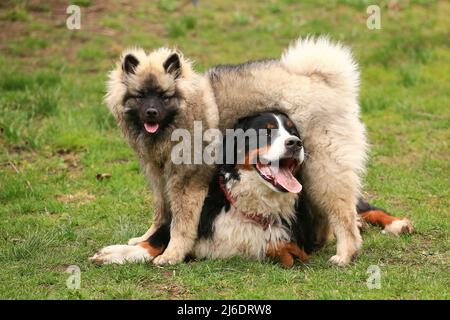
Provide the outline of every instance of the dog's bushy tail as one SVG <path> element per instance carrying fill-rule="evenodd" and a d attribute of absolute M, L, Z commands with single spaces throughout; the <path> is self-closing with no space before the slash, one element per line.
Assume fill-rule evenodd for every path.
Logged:
<path fill-rule="evenodd" d="M 324 81 L 329 85 L 344 90 L 348 93 L 357 94 L 359 86 L 359 71 L 358 66 L 354 60 L 350 49 L 332 41 L 327 36 L 322 36 L 317 38 L 313 37 L 300 38 L 292 43 L 288 49 L 283 54 L 281 58 L 281 62 L 286 68 L 292 72 L 308 76 L 315 76 Z"/>

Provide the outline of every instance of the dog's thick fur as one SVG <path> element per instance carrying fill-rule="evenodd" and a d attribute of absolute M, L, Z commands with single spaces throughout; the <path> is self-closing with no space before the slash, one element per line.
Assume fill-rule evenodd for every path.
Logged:
<path fill-rule="evenodd" d="M 313 249 L 313 237 L 314 231 L 311 224 L 311 212 L 307 197 L 301 189 L 301 184 L 294 176 L 299 170 L 304 158 L 304 151 L 298 131 L 288 117 L 277 112 L 258 114 L 239 120 L 234 127 L 235 132 L 242 130 L 248 132 L 254 130 L 261 138 L 269 127 L 277 130 L 268 130 L 268 141 L 253 145 L 245 141 L 245 148 L 237 147 L 237 140 L 245 140 L 244 136 L 235 137 L 234 150 L 225 147 L 230 138 L 224 144 L 224 149 L 234 154 L 235 162 L 219 166 L 217 175 L 211 180 L 208 195 L 203 206 L 199 229 L 199 237 L 191 254 L 196 258 L 224 258 L 239 256 L 261 260 L 267 257 L 275 258 L 286 266 L 292 266 L 295 256 L 304 262 Z M 288 177 L 288 181 L 294 182 L 298 189 L 289 191 L 279 183 L 278 176 Z M 262 167 L 273 168 L 263 174 Z M 239 154 L 243 154 L 244 162 L 239 162 Z M 262 165 L 263 159 L 269 164 Z"/>
<path fill-rule="evenodd" d="M 191 249 L 195 239 L 202 204 L 206 195 L 213 168 L 206 165 L 174 165 L 171 159 L 172 148 L 177 142 L 171 141 L 171 134 L 174 129 L 188 129 L 193 137 L 194 120 L 201 121 L 204 129 L 218 127 L 218 111 L 207 79 L 192 70 L 190 62 L 170 49 L 163 48 L 147 54 L 141 49 L 126 50 L 114 70 L 110 73 L 106 98 L 106 103 L 118 122 L 125 136 L 139 158 L 143 169 L 151 185 L 153 193 L 153 224 L 147 233 L 141 237 L 129 240 L 131 245 L 147 239 L 159 226 L 171 218 L 171 240 L 163 255 L 158 257 L 155 263 L 163 264 L 180 262 Z M 144 92 L 160 92 L 170 98 L 168 103 L 173 112 L 170 122 L 156 134 L 147 134 L 142 124 L 135 126 L 133 122 L 127 121 L 128 108 L 126 102 L 128 96 L 138 96 Z M 167 65 L 170 58 L 175 58 L 175 66 Z"/>
<path fill-rule="evenodd" d="M 219 66 L 211 69 L 203 76 L 196 74 L 183 58 L 181 65 L 181 77 L 175 81 L 175 86 L 181 93 L 180 106 L 183 117 L 178 123 L 188 127 L 193 119 L 203 119 L 210 127 L 231 128 L 237 119 L 253 113 L 277 109 L 287 114 L 301 130 L 305 148 L 313 161 L 306 162 L 302 179 L 305 186 L 309 191 L 317 223 L 323 230 L 316 242 L 324 243 L 333 231 L 337 239 L 337 252 L 330 261 L 339 265 L 347 265 L 360 249 L 362 240 L 357 225 L 356 205 L 361 189 L 361 176 L 364 172 L 367 146 L 364 127 L 359 118 L 358 92 L 359 78 L 358 69 L 349 50 L 322 37 L 317 39 L 300 39 L 284 52 L 281 59 L 246 63 L 235 66 Z M 126 80 L 121 63 L 111 75 L 106 101 L 141 160 L 146 173 L 153 186 L 155 207 L 154 212 L 154 225 L 139 241 L 152 234 L 164 219 L 163 191 L 167 192 L 167 202 L 172 210 L 173 219 L 171 241 L 166 251 L 155 261 L 161 264 L 179 262 L 192 246 L 201 205 L 207 190 L 205 173 L 201 173 L 203 169 L 194 172 L 183 166 L 172 166 L 166 156 L 170 145 L 169 138 L 155 147 L 144 146 L 139 139 L 130 135 L 123 121 L 123 98 L 128 87 L 141 85 L 140 80 L 152 72 L 157 77 L 165 78 L 162 65 L 171 51 L 167 49 L 160 49 L 147 56 L 142 50 L 133 52 L 140 62 L 136 70 L 136 76 Z M 169 166 L 171 170 L 159 169 L 160 165 Z"/>
<path fill-rule="evenodd" d="M 359 79 L 358 68 L 349 50 L 322 37 L 317 39 L 300 39 L 291 45 L 283 54 L 281 59 L 247 63 L 236 66 L 219 66 L 208 71 L 207 75 L 213 89 L 220 116 L 220 125 L 222 129 L 231 127 L 236 118 L 275 107 L 289 116 L 301 130 L 305 148 L 308 152 L 312 161 L 307 161 L 303 170 L 303 184 L 309 192 L 317 221 L 323 228 L 317 241 L 326 242 L 332 229 L 337 239 L 337 252 L 330 261 L 339 265 L 347 265 L 360 249 L 362 241 L 357 225 L 356 203 L 361 194 L 361 176 L 364 172 L 367 148 L 365 129 L 359 117 L 358 93 Z"/>

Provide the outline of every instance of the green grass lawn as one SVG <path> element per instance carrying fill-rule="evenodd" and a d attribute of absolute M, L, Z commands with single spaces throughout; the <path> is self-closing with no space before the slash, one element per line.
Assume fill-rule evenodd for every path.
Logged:
<path fill-rule="evenodd" d="M 366 7 L 370 0 L 299 1 L 238 1 L 200 0 L 197 8 L 189 0 L 117 1 L 71 1 L 81 5 L 81 30 L 69 31 L 65 25 L 67 1 L 51 1 L 51 5 L 38 1 L 3 1 L 0 5 L 0 195 L 0 299 L 110 299 L 114 298 L 181 299 L 244 298 L 261 299 L 373 299 L 449 299 L 450 278 L 449 259 L 450 97 L 449 2 L 420 0 L 400 1 L 380 1 L 382 30 L 369 30 L 366 26 Z M 176 46 L 196 62 L 196 69 L 203 70 L 218 63 L 234 63 L 266 57 L 277 57 L 290 41 L 301 35 L 326 33 L 352 47 L 361 66 L 362 79 L 361 106 L 371 145 L 370 161 L 365 179 L 365 191 L 373 203 L 397 215 L 410 217 L 417 229 L 413 235 L 396 238 L 380 234 L 379 229 L 371 228 L 364 233 L 363 249 L 358 261 L 346 268 L 333 267 L 327 261 L 336 248 L 331 244 L 313 256 L 309 263 L 287 270 L 273 264 L 234 259 L 226 261 L 204 261 L 161 268 L 146 264 L 96 267 L 87 260 L 99 247 L 122 242 L 145 231 L 151 222 L 152 200 L 137 161 L 102 101 L 107 73 L 123 48 L 137 44 L 149 50 L 164 45 Z M 81 270 L 81 289 L 72 291 L 66 287 L 68 265 L 78 265 Z M 368 289 L 366 285 L 369 265 L 378 265 L 381 271 L 381 289 Z M 109 173 L 112 177 L 98 180 L 96 174 Z"/>

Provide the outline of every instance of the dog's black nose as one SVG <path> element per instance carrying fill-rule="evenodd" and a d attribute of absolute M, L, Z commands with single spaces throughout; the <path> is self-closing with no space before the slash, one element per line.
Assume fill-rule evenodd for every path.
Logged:
<path fill-rule="evenodd" d="M 287 139 L 286 138 L 285 145 L 286 149 L 292 151 L 299 151 L 302 146 L 302 141 L 297 137 L 294 136 Z"/>
<path fill-rule="evenodd" d="M 158 110 L 154 108 L 148 108 L 146 111 L 146 115 L 153 118 L 158 116 L 159 114 Z"/>

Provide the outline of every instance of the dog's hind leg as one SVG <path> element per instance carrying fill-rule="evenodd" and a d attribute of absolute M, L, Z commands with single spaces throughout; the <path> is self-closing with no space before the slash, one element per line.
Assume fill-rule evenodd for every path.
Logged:
<path fill-rule="evenodd" d="M 360 198 L 357 205 L 357 211 L 360 215 L 364 222 L 381 227 L 383 229 L 382 233 L 391 234 L 397 236 L 404 233 L 409 234 L 413 232 L 414 230 L 413 226 L 410 220 L 406 218 L 400 218 L 392 216 L 384 210 L 371 205 L 366 201 L 364 199 Z"/>

